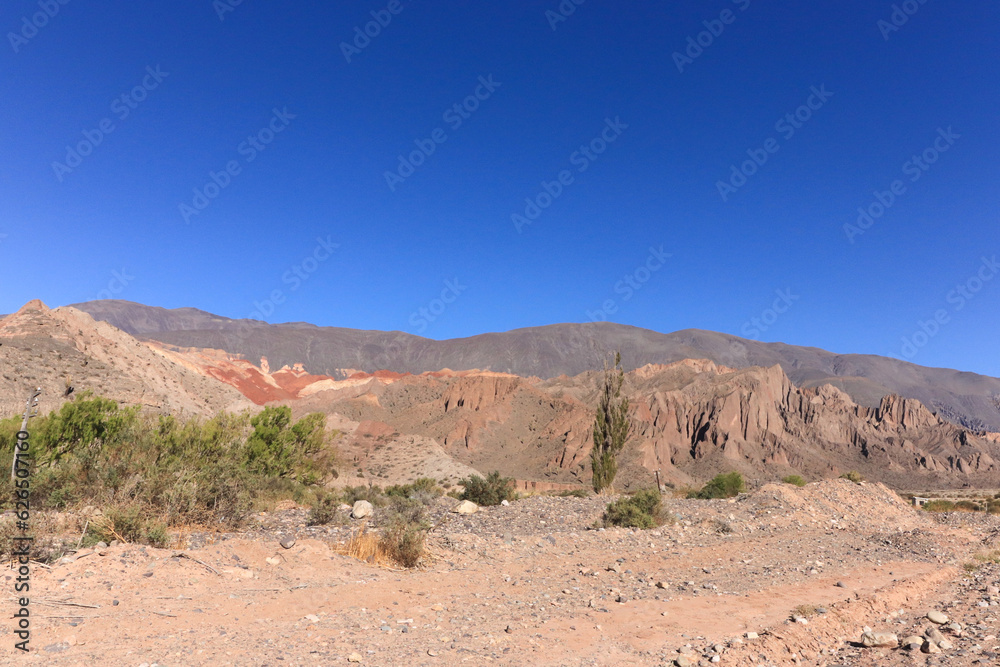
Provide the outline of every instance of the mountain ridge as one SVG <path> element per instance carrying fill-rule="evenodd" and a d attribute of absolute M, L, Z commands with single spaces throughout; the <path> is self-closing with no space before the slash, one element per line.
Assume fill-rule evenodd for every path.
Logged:
<path fill-rule="evenodd" d="M 360 330 L 300 323 L 270 324 L 253 320 L 235 320 L 192 308 L 168 309 L 112 299 L 72 305 L 131 334 L 171 345 L 217 349 L 240 355 L 254 363 L 263 356 L 275 367 L 303 364 L 311 373 L 344 378 L 357 371 L 387 370 L 418 374 L 443 368 L 466 369 L 475 368 L 543 378 L 570 376 L 601 367 L 609 349 L 620 349 L 627 370 L 650 364 L 667 364 L 686 359 L 706 359 L 731 368 L 780 365 L 795 385 L 805 388 L 831 383 L 861 405 L 874 408 L 889 393 L 916 399 L 948 420 L 974 431 L 1000 431 L 1000 379 L 964 371 L 926 367 L 879 355 L 837 354 L 820 348 L 754 341 L 711 331 L 688 329 L 667 333 L 613 323 L 554 324 L 438 341 L 398 331 Z"/>

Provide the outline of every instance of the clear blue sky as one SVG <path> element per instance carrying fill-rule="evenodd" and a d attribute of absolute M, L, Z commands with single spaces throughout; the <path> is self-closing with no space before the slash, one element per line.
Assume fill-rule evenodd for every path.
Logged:
<path fill-rule="evenodd" d="M 1000 6 L 990 1 L 903 3 L 913 14 L 894 16 L 891 2 L 765 3 L 759 0 L 665 3 L 562 2 L 515 3 L 244 1 L 127 2 L 11 0 L 0 11 L 0 75 L 0 313 L 39 297 L 52 306 L 109 296 L 165 307 L 191 306 L 228 316 L 411 332 L 437 339 L 599 317 L 607 302 L 609 319 L 661 331 L 700 328 L 845 352 L 875 353 L 1000 376 L 1000 275 L 981 259 L 1000 255 L 1000 134 L 997 130 Z M 860 206 L 882 215 L 854 232 Z"/>

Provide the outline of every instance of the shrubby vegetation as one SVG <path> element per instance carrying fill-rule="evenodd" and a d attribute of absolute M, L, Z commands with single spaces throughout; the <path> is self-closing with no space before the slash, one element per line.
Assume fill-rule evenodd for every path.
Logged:
<path fill-rule="evenodd" d="M 783 482 L 789 484 L 799 487 L 803 487 L 806 485 L 806 481 L 802 477 L 798 475 L 789 475 L 782 479 Z"/>
<path fill-rule="evenodd" d="M 335 475 L 323 414 L 311 414 L 293 423 L 289 407 L 267 407 L 257 415 L 221 413 L 209 419 L 193 418 L 183 421 L 171 416 L 152 415 L 85 392 L 59 409 L 30 422 L 32 463 L 31 508 L 64 510 L 90 504 L 102 508 L 104 516 L 88 526 L 87 541 L 116 538 L 164 545 L 168 526 L 191 524 L 237 529 L 258 504 L 283 498 L 306 499 L 312 492 L 310 488 L 324 475 Z M 20 418 L 0 419 L 0 467 L 9 470 Z M 10 480 L 5 474 L 0 482 L 0 507 L 9 508 L 12 496 Z"/>
<path fill-rule="evenodd" d="M 654 489 L 645 489 L 628 496 L 624 496 L 608 504 L 602 519 L 603 526 L 633 527 L 631 528 L 650 529 L 667 523 L 671 523 L 675 520 L 671 515 L 663 510 L 661 493 Z"/>
<path fill-rule="evenodd" d="M 719 474 L 710 481 L 700 490 L 689 493 L 688 498 L 705 499 L 712 499 L 731 498 L 745 492 L 745 483 L 741 474 L 737 472 L 732 472 L 727 474 Z"/>
<path fill-rule="evenodd" d="M 511 501 L 516 498 L 513 478 L 502 477 L 498 470 L 488 474 L 485 479 L 477 475 L 473 475 L 466 479 L 461 479 L 460 484 L 465 488 L 459 497 L 463 500 L 469 500 L 481 506 L 490 506 L 499 505 L 504 500 Z"/>
<path fill-rule="evenodd" d="M 840 475 L 840 479 L 846 479 L 857 484 L 861 484 L 864 480 L 864 479 L 860 473 L 856 471 L 851 471 Z"/>

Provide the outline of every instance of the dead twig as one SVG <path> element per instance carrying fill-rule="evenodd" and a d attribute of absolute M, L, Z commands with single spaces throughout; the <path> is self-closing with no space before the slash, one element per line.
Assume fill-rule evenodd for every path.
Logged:
<path fill-rule="evenodd" d="M 79 551 L 81 547 L 83 539 L 86 535 L 89 524 L 89 518 L 85 521 L 85 525 L 77 545 L 76 550 Z"/>
<path fill-rule="evenodd" d="M 216 575 L 221 576 L 221 574 L 214 568 L 206 563 L 187 554 L 183 552 L 174 553 L 174 557 L 186 558 L 195 562 L 205 567 Z"/>
<path fill-rule="evenodd" d="M 53 606 L 71 606 L 76 607 L 97 609 L 101 608 L 100 605 L 92 605 L 67 601 L 36 599 L 32 601 L 37 604 Z"/>
<path fill-rule="evenodd" d="M 147 610 L 148 612 L 167 617 L 171 617 L 175 618 L 177 617 L 176 615 L 164 612 L 161 612 L 153 610 Z"/>

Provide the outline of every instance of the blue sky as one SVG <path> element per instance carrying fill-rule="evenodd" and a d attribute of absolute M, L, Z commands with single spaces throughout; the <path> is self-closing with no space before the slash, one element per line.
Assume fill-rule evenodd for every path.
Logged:
<path fill-rule="evenodd" d="M 15 0 L 0 9 L 0 66 L 5 92 L 0 101 L 0 313 L 36 297 L 53 306 L 109 296 L 165 307 L 192 306 L 227 316 L 410 332 L 437 339 L 598 317 L 661 331 L 700 328 L 845 352 L 875 353 L 1000 376 L 1000 277 L 992 259 L 1000 254 L 1000 135 L 997 131 L 1000 7 L 991 2 L 859 2 L 775 6 L 755 0 L 665 3 L 556 2 L 479 3 L 387 1 L 334 3 L 188 0 L 178 3 Z"/>

